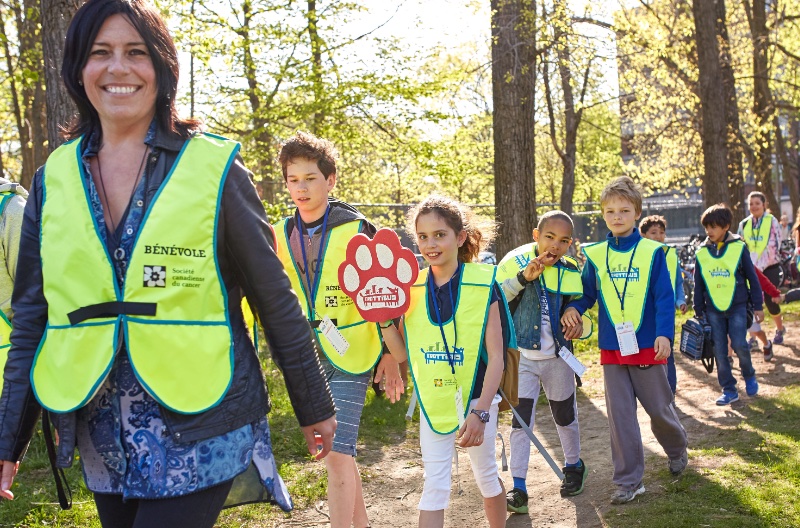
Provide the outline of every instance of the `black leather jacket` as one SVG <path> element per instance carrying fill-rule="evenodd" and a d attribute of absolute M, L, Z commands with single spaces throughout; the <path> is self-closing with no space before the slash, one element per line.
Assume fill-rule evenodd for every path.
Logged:
<path fill-rule="evenodd" d="M 309 327 L 283 268 L 273 249 L 274 241 L 264 209 L 241 159 L 237 158 L 230 168 L 223 188 L 217 235 L 217 255 L 221 274 L 227 293 L 234 340 L 234 376 L 230 389 L 219 405 L 201 414 L 183 415 L 160 409 L 168 430 L 176 442 L 188 442 L 212 437 L 238 428 L 264 416 L 270 408 L 268 393 L 257 355 L 244 325 L 240 304 L 244 293 L 258 314 L 265 330 L 272 356 L 283 373 L 294 410 L 301 426 L 310 425 L 334 416 L 334 405 L 315 350 Z M 23 222 L 18 269 L 12 303 L 15 316 L 0 405 L 0 460 L 20 461 L 31 438 L 41 409 L 33 394 L 29 378 L 33 360 L 46 326 L 48 305 L 43 290 L 40 250 L 40 219 L 42 204 L 42 168 L 35 175 Z M 151 202 L 175 162 L 185 140 L 164 132 L 157 131 L 145 172 L 147 183 L 145 208 Z M 51 413 L 57 426 L 74 423 L 74 412 L 56 416 Z M 71 457 L 68 446 L 60 446 L 59 465 L 65 465 Z"/>

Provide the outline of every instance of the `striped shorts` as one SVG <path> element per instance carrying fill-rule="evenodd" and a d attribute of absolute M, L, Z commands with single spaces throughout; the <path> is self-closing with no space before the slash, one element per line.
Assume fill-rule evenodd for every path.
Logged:
<path fill-rule="evenodd" d="M 336 411 L 337 428 L 334 438 L 332 451 L 345 454 L 355 457 L 359 425 L 361 416 L 365 401 L 366 391 L 371 378 L 371 371 L 360 375 L 347 374 L 335 368 L 325 357 L 321 357 L 320 361 L 327 380 L 329 384 Z"/>

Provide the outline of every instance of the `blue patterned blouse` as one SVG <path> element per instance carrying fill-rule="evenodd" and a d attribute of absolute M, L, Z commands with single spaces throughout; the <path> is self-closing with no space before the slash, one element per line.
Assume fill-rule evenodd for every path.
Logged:
<path fill-rule="evenodd" d="M 166 498 L 184 495 L 228 481 L 241 474 L 253 465 L 267 493 L 261 499 L 278 504 L 285 512 L 292 509 L 291 499 L 278 471 L 272 452 L 270 432 L 266 416 L 254 423 L 215 437 L 199 441 L 177 444 L 167 432 L 158 403 L 143 389 L 130 364 L 126 348 L 123 342 L 118 350 L 110 373 L 92 400 L 77 413 L 77 444 L 88 489 L 97 493 L 120 494 L 125 498 L 145 499 Z M 116 240 L 109 236 L 98 191 L 91 177 L 90 159 L 96 156 L 99 148 L 97 135 L 92 135 L 82 154 L 89 196 L 100 235 L 105 242 L 114 263 L 118 283 L 122 286 L 129 258 L 144 215 L 144 200 L 147 178 L 147 169 L 134 190 L 129 209 L 116 230 Z M 156 128 L 152 125 L 144 143 L 152 146 Z"/>

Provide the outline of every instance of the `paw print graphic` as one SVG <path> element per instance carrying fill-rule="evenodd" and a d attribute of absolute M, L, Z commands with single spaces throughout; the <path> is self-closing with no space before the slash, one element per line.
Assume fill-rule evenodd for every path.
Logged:
<path fill-rule="evenodd" d="M 408 310 L 410 288 L 416 281 L 419 271 L 415 256 L 411 250 L 402 246 L 396 233 L 389 229 L 380 229 L 372 240 L 362 234 L 357 235 L 350 240 L 347 247 L 345 260 L 340 266 L 338 272 L 340 288 L 352 298 L 359 313 L 366 321 L 381 322 L 398 317 Z"/>

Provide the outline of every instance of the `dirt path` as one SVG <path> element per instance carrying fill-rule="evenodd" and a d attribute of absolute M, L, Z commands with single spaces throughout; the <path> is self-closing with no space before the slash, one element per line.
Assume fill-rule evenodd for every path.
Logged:
<path fill-rule="evenodd" d="M 605 525 L 604 518 L 615 513 L 608 500 L 614 488 L 611 482 L 612 470 L 601 366 L 595 361 L 578 392 L 579 417 L 581 428 L 582 456 L 590 471 L 583 495 L 563 500 L 559 494 L 560 483 L 542 457 L 532 448 L 528 477 L 530 514 L 526 515 L 509 515 L 507 527 L 539 526 L 556 527 L 597 527 Z M 358 460 L 364 479 L 364 492 L 370 518 L 374 527 L 410 528 L 417 526 L 417 505 L 422 490 L 423 472 L 418 442 L 418 427 L 415 423 L 404 440 L 380 450 L 362 450 Z M 677 354 L 678 382 L 677 407 L 690 442 L 690 468 L 710 468 L 713 461 L 691 458 L 691 448 L 694 443 L 710 440 L 737 426 L 750 399 L 744 395 L 743 382 L 739 382 L 741 400 L 729 407 L 717 407 L 714 402 L 720 393 L 715 374 L 709 376 L 699 362 L 692 362 Z M 757 373 L 761 396 L 774 396 L 782 387 L 800 381 L 800 338 L 789 335 L 784 346 L 775 346 L 775 361 L 764 363 L 760 352 L 754 354 L 753 363 Z M 459 449 L 460 486 L 463 493 L 458 495 L 454 481 L 450 505 L 446 513 L 445 528 L 486 526 L 480 495 L 474 482 L 466 453 Z M 662 493 L 660 486 L 671 477 L 665 470 L 667 459 L 650 431 L 648 417 L 640 408 L 639 415 L 647 462 L 644 500 Z M 563 460 L 563 455 L 548 406 L 540 404 L 537 409 L 536 434 L 559 465 Z M 285 525 L 324 526 L 327 506 L 321 502 L 316 509 L 296 511 Z M 500 430 L 508 445 L 510 415 L 501 416 Z M 500 472 L 507 490 L 511 487 L 511 472 Z M 788 325 L 790 335 L 799 325 L 793 322 Z M 497 441 L 498 463 L 501 444 Z M 733 375 L 741 377 L 736 366 Z"/>

